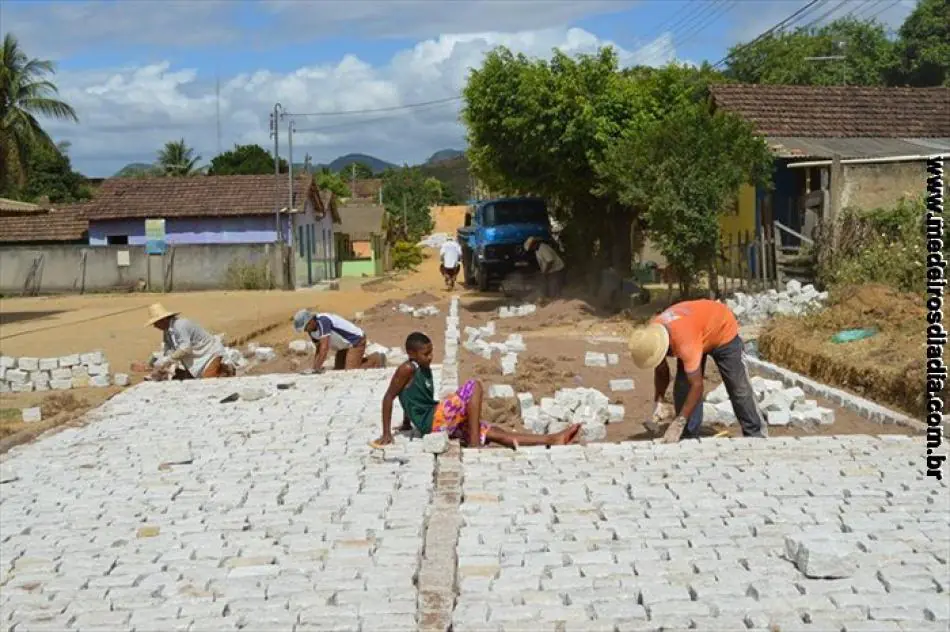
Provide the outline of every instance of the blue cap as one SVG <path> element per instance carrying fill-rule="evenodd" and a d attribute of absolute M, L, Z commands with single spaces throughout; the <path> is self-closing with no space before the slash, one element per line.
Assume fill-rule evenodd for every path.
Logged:
<path fill-rule="evenodd" d="M 314 318 L 314 314 L 308 310 L 304 309 L 300 309 L 295 315 L 293 319 L 293 323 L 294 329 L 298 332 L 302 332 L 310 321 Z"/>

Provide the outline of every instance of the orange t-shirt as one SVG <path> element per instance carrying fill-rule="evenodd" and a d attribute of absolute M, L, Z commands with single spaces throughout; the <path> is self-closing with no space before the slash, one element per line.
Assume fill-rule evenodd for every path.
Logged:
<path fill-rule="evenodd" d="M 652 322 L 664 325 L 669 332 L 670 344 L 670 354 L 682 361 L 687 373 L 694 373 L 700 369 L 702 356 L 732 341 L 738 334 L 738 324 L 730 309 L 724 304 L 712 300 L 702 299 L 675 304 L 654 318 Z"/>

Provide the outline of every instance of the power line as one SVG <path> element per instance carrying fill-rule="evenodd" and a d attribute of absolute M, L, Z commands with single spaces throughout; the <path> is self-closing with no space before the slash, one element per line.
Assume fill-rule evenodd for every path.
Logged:
<path fill-rule="evenodd" d="M 388 107 L 325 112 L 302 113 L 290 112 L 284 113 L 284 116 L 303 117 L 339 116 L 346 115 L 387 112 L 411 109 L 462 100 L 463 96 L 456 96 L 428 101 Z"/>
<path fill-rule="evenodd" d="M 841 0 L 840 2 L 817 18 L 813 20 L 804 26 L 803 29 L 808 30 L 814 27 L 819 24 L 831 15 L 836 12 L 844 5 L 851 0 Z M 850 15 L 850 11 L 848 15 Z"/>
<path fill-rule="evenodd" d="M 785 26 L 790 25 L 804 17 L 808 12 L 810 12 L 820 0 L 812 0 L 786 18 L 765 31 L 752 41 L 739 47 L 732 53 L 728 54 L 712 66 L 719 67 L 730 59 L 738 52 L 745 50 L 771 35 L 779 30 L 783 30 Z"/>
<path fill-rule="evenodd" d="M 901 0 L 895 0 L 883 8 L 866 18 L 869 21 L 873 20 L 879 15 L 885 12 L 891 8 L 899 4 Z"/>
<path fill-rule="evenodd" d="M 735 7 L 737 0 L 716 0 L 700 11 L 692 14 L 684 20 L 680 20 L 670 29 L 666 31 L 670 36 L 667 41 L 659 41 L 663 34 L 657 35 L 657 40 L 637 51 L 638 56 L 642 57 L 656 53 L 663 56 L 675 50 L 678 45 L 689 39 L 694 37 L 714 23 Z M 680 34 L 675 34 L 679 24 L 684 27 Z"/>

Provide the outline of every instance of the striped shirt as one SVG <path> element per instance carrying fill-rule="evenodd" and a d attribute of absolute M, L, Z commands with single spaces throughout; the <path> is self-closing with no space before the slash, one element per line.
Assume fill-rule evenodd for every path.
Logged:
<path fill-rule="evenodd" d="M 318 341 L 325 337 L 329 337 L 330 348 L 336 351 L 350 349 L 364 337 L 364 332 L 359 327 L 337 315 L 326 313 L 321 313 L 316 316 L 317 328 L 309 334 L 314 341 Z"/>

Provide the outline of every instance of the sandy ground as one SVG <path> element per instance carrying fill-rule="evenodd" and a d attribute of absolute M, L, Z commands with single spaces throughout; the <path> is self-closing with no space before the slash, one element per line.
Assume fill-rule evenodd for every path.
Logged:
<path fill-rule="evenodd" d="M 429 331 L 438 345 L 439 361 L 444 334 L 444 317 L 449 295 L 438 271 L 438 261 L 430 250 L 429 255 L 417 271 L 373 281 L 343 279 L 339 291 L 268 291 L 66 296 L 4 299 L 0 303 L 0 353 L 13 356 L 56 356 L 102 349 L 115 372 L 129 371 L 131 363 L 144 361 L 160 344 L 160 335 L 156 330 L 144 327 L 148 306 L 156 301 L 195 320 L 214 333 L 225 333 L 230 341 L 251 337 L 261 345 L 271 344 L 283 355 L 276 362 L 258 368 L 255 372 L 273 372 L 293 370 L 286 343 L 297 336 L 290 323 L 295 311 L 304 307 L 334 312 L 351 319 L 357 311 L 364 311 L 364 324 L 371 340 L 391 347 L 401 345 L 412 329 Z M 42 424 L 22 424 L 19 409 L 42 405 L 56 393 L 38 393 L 0 394 L 0 440 L 25 432 L 18 441 L 31 439 L 39 431 L 63 424 L 64 416 L 45 414 Z M 427 292 L 420 304 L 438 303 L 441 314 L 418 320 L 392 311 L 390 306 Z M 113 395 L 118 389 L 85 388 L 70 391 L 78 400 L 71 417 L 98 405 Z M 388 302 L 390 307 L 372 311 L 373 306 Z"/>
<path fill-rule="evenodd" d="M 495 319 L 483 301 L 462 302 L 462 326 L 480 326 L 493 319 L 497 333 L 490 340 L 502 342 L 510 333 L 522 333 L 528 350 L 520 354 L 516 374 L 512 376 L 502 376 L 499 355 L 488 360 L 460 348 L 460 381 L 475 378 L 482 380 L 486 387 L 492 384 L 510 384 L 518 392 L 532 392 L 536 402 L 562 388 L 585 387 L 596 388 L 626 409 L 623 422 L 608 424 L 607 441 L 653 439 L 642 423 L 649 419 L 652 412 L 653 385 L 652 372 L 637 369 L 629 358 L 622 334 L 630 325 L 630 321 L 592 319 L 590 309 L 579 300 L 558 301 L 525 318 Z M 842 434 L 913 434 L 909 429 L 890 425 L 885 426 L 863 419 L 856 414 L 820 399 L 818 404 L 836 410 L 835 424 L 810 430 L 787 427 L 769 429 L 770 436 L 792 436 Z M 484 416 L 487 421 L 518 431 L 524 431 L 516 399 L 486 399 Z M 617 353 L 620 364 L 603 368 L 588 368 L 583 364 L 586 351 Z M 634 391 L 611 393 L 608 382 L 613 379 L 634 379 Z M 719 373 L 710 361 L 706 374 L 706 392 L 720 384 Z M 710 435 L 728 429 L 734 437 L 742 434 L 737 426 L 726 428 L 716 424 L 704 424 L 703 434 Z"/>

